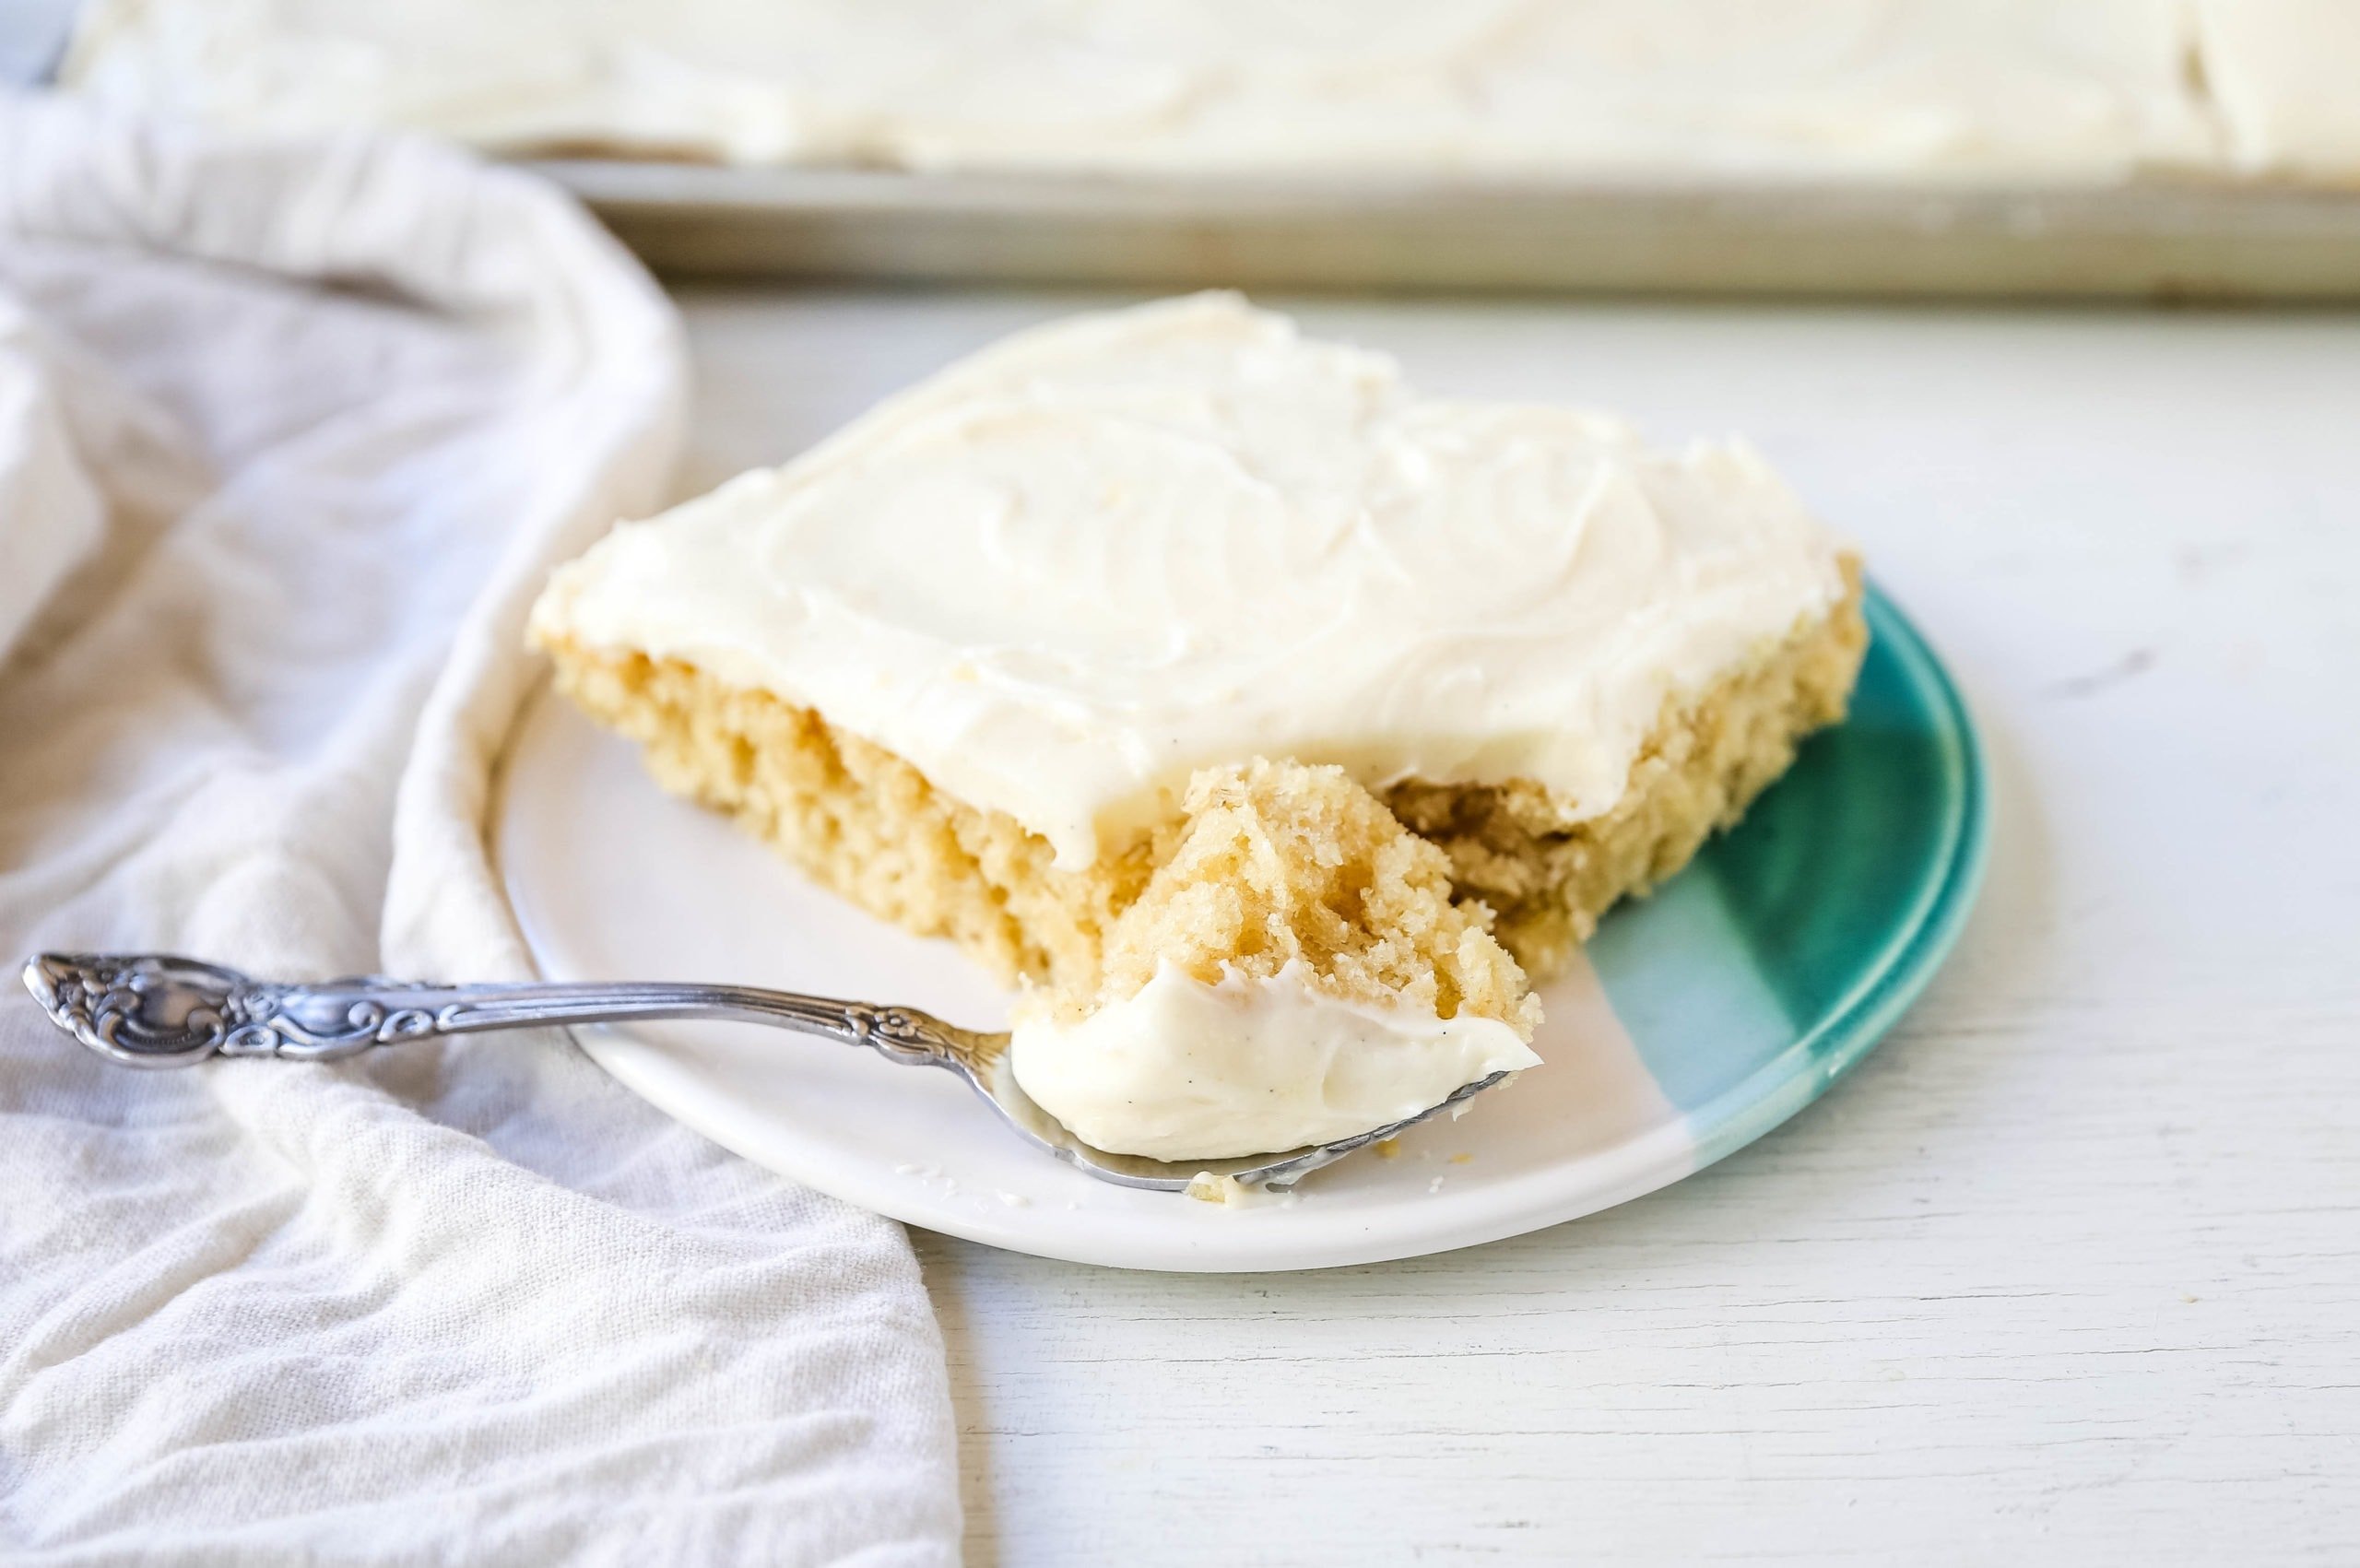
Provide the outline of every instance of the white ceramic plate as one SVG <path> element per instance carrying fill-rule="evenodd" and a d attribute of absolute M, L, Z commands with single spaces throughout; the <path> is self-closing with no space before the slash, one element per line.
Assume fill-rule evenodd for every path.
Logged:
<path fill-rule="evenodd" d="M 596 1062 L 666 1112 L 750 1160 L 871 1210 L 986 1244 L 1092 1264 L 1171 1270 L 1301 1269 L 1402 1257 L 1500 1239 L 1609 1207 L 1675 1180 L 1791 1115 L 1867 1049 L 1931 972 L 1963 915 L 1979 860 L 1982 792 L 1963 709 L 1907 626 L 1882 603 L 1871 607 L 1878 635 L 1853 721 L 1818 742 L 1742 826 L 1646 904 L 1611 918 L 1577 972 L 1541 990 L 1548 1020 L 1534 1043 L 1545 1065 L 1472 1102 L 1463 1118 L 1415 1129 L 1390 1159 L 1363 1154 L 1311 1176 L 1292 1198 L 1237 1208 L 1103 1185 L 1030 1149 L 949 1073 L 897 1067 L 866 1050 L 740 1025 L 650 1025 L 577 1032 Z M 718 817 L 663 795 L 643 772 L 635 751 L 544 691 L 517 733 L 497 820 L 497 853 L 522 927 L 549 979 L 729 981 L 914 1006 L 973 1027 L 1001 1027 L 1009 999 L 947 944 L 903 934 L 821 890 Z M 1900 814 L 1855 876 L 1831 839 L 1879 805 Z M 1798 918 L 1795 867 L 1832 879 Z"/>

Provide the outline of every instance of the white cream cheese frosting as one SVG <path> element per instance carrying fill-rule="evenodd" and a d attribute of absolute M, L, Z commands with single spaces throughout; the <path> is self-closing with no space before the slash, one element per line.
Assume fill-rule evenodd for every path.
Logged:
<path fill-rule="evenodd" d="M 65 76 L 77 87 L 124 103 L 250 127 L 303 131 L 354 122 L 408 125 L 508 150 L 607 148 L 752 163 L 983 170 L 1496 173 L 1717 171 L 1756 173 L 2113 177 L 2144 166 L 2211 165 L 2221 141 L 2192 57 L 2190 0 L 1354 0 L 1280 6 L 1259 0 L 803 0 L 759 6 L 700 0 L 102 0 L 89 7 Z"/>
<path fill-rule="evenodd" d="M 2360 6 L 2350 0 L 2198 0 L 2202 64 L 2211 94 L 2218 103 L 2234 162 L 2243 168 L 2352 183 L 2360 182 Z"/>
<path fill-rule="evenodd" d="M 624 525 L 555 576 L 533 613 L 539 636 L 689 661 L 723 681 L 768 690 L 901 756 L 957 798 L 1007 814 L 1050 843 L 1060 867 L 1083 867 L 1166 814 L 1194 770 L 1258 755 L 1342 765 L 1362 783 L 1538 780 L 1587 816 L 1611 808 L 1668 697 L 1705 687 L 1844 595 L 1838 544 L 1750 448 L 1737 442 L 1659 453 L 1613 419 L 1557 407 L 1422 399 L 1384 355 L 1304 339 L 1287 319 L 1216 293 L 1070 319 L 1015 336 L 884 404 L 785 468 L 752 472 L 651 521 Z"/>
<path fill-rule="evenodd" d="M 1419 399 L 1385 356 L 1302 339 L 1289 321 L 1221 294 L 1062 321 L 1008 339 L 880 407 L 794 464 L 749 474 L 648 523 L 626 525 L 556 576 L 535 613 L 542 633 L 691 661 L 724 680 L 770 690 L 901 755 L 960 799 L 1009 813 L 1079 867 L 1162 815 L 1194 770 L 1258 755 L 1343 765 L 1365 784 L 1534 778 L 1592 814 L 1611 808 L 1668 695 L 1704 686 L 1843 595 L 1837 544 L 1747 446 L 1702 442 L 1677 455 L 1654 452 L 1617 420 L 1561 408 Z"/>
<path fill-rule="evenodd" d="M 1210 984 L 1166 962 L 1134 996 L 1102 1008 L 1075 1024 L 1021 1016 L 1012 1032 L 1011 1067 L 1025 1093 L 1080 1137 L 1102 1149 L 1177 1161 L 1283 1151 L 1352 1137 L 1422 1114 L 1469 1082 L 1540 1061 L 1508 1023 L 1469 1016 L 1446 1020 L 1407 1007 L 1382 1008 L 1347 1001 L 1319 991 L 1298 960 L 1270 977 L 1250 979 L 1229 973 Z"/>

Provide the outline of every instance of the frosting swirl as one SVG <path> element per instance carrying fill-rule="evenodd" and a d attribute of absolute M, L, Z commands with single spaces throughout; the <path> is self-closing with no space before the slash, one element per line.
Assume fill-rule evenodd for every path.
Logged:
<path fill-rule="evenodd" d="M 1064 321 L 1015 336 L 884 404 L 787 466 L 747 474 L 652 521 L 624 525 L 556 576 L 535 611 L 540 633 L 690 661 L 724 680 L 769 690 L 905 758 L 942 789 L 1012 817 L 1053 843 L 1060 866 L 1083 866 L 1169 810 L 1194 770 L 1259 755 L 1343 766 L 1363 783 L 1538 780 L 1585 816 L 1611 808 L 1668 698 L 1703 687 L 1843 595 L 1838 545 L 1757 455 L 1739 442 L 1654 451 L 1619 420 L 1565 408 L 1420 399 L 1386 356 L 1302 338 L 1287 319 L 1213 293 Z"/>

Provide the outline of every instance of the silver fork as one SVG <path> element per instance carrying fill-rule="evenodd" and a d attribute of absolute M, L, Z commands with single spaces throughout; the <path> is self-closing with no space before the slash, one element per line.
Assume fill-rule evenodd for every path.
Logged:
<path fill-rule="evenodd" d="M 1126 1186 L 1179 1193 L 1204 1176 L 1277 1189 L 1289 1188 L 1307 1173 L 1459 1104 L 1508 1076 L 1503 1072 L 1469 1083 L 1425 1112 L 1351 1138 L 1280 1153 L 1174 1162 L 1101 1150 L 1081 1141 L 1024 1093 L 1009 1067 L 1009 1034 L 963 1030 L 913 1008 L 845 1001 L 753 987 L 678 983 L 432 984 L 362 975 L 307 984 L 267 983 L 227 968 L 173 955 L 41 954 L 26 961 L 23 981 L 53 1021 L 90 1049 L 121 1065 L 147 1068 L 190 1066 L 215 1055 L 324 1062 L 407 1040 L 521 1028 L 687 1020 L 759 1023 L 873 1048 L 896 1065 L 948 1068 L 964 1080 L 1027 1142 L 1099 1179 Z"/>

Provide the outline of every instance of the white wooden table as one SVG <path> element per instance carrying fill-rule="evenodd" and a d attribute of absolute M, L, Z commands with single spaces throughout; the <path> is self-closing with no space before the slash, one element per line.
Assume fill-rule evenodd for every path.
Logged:
<path fill-rule="evenodd" d="M 1101 1272 L 919 1236 L 961 1408 L 970 1558 L 976 1565 L 1779 1561 L 1942 1563 L 2360 1562 L 2360 319 L 2345 316 L 1327 301 L 1296 306 L 1313 328 L 1394 350 L 1432 391 L 1602 403 L 1666 437 L 1744 430 L 1844 529 L 1952 662 L 1979 710 L 1997 776 L 1996 854 L 1979 914 L 1935 990 L 1848 1084 L 1762 1143 L 1667 1192 L 1560 1229 L 1452 1256 L 1304 1276 L 1179 1277 Z M 1092 301 L 1068 295 L 690 292 L 702 383 L 692 483 L 793 453 L 875 398 L 1007 329 Z"/>

